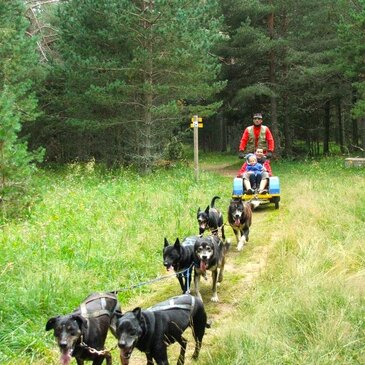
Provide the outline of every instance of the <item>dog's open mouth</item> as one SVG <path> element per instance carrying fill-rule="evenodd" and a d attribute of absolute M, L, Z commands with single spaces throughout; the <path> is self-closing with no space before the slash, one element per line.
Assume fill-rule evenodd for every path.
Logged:
<path fill-rule="evenodd" d="M 207 228 L 207 224 L 204 222 L 203 221 L 200 225 L 200 228 L 204 230 Z"/>
<path fill-rule="evenodd" d="M 133 351 L 133 347 L 125 347 L 120 349 L 120 357 L 122 365 L 127 365 L 129 364 L 129 360 Z"/>
<path fill-rule="evenodd" d="M 60 361 L 61 365 L 69 365 L 71 361 L 72 357 L 71 358 L 72 352 L 72 350 L 67 350 L 63 352 L 61 352 Z"/>
<path fill-rule="evenodd" d="M 173 272 L 174 270 L 174 268 L 171 264 L 170 266 L 166 266 L 166 270 L 169 272 Z"/>
<path fill-rule="evenodd" d="M 237 226 L 240 226 L 241 223 L 239 218 L 235 218 L 234 224 Z"/>
<path fill-rule="evenodd" d="M 203 261 L 205 260 L 200 260 L 200 270 L 204 272 L 207 270 L 207 262 Z"/>

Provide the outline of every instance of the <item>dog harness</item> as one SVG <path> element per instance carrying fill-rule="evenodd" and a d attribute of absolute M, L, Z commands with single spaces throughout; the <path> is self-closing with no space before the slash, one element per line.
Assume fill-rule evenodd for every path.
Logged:
<path fill-rule="evenodd" d="M 190 295 L 186 295 L 186 297 L 190 297 L 191 301 L 191 303 L 190 304 L 178 303 L 176 301 L 177 298 L 182 298 L 180 297 L 174 297 L 165 302 L 161 303 L 161 305 L 157 305 L 148 308 L 145 310 L 154 312 L 155 311 L 161 311 L 175 309 L 180 309 L 192 311 L 194 307 L 195 303 L 195 297 Z"/>
<path fill-rule="evenodd" d="M 103 315 L 107 315 L 110 317 L 115 313 L 118 302 L 114 296 L 102 293 L 99 293 L 99 294 L 80 304 L 80 308 L 81 314 L 84 318 L 88 319 L 89 318 L 95 318 L 99 317 Z M 97 300 L 100 300 L 100 303 L 101 309 L 95 311 L 89 312 L 87 309 L 87 304 L 88 304 Z M 115 305 L 112 311 L 109 311 L 106 307 L 106 298 L 112 299 L 115 300 Z"/>

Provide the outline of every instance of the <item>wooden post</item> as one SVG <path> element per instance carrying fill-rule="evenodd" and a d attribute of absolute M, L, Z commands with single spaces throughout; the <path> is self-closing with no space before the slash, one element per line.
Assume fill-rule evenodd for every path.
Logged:
<path fill-rule="evenodd" d="M 198 150 L 198 133 L 199 123 L 198 115 L 194 115 L 193 117 L 193 121 L 194 139 L 194 164 L 195 178 L 197 182 L 199 179 L 199 169 Z"/>

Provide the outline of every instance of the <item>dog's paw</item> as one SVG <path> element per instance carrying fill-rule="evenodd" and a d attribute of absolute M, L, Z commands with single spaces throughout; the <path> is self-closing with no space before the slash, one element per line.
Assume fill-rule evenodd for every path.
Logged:
<path fill-rule="evenodd" d="M 246 242 L 246 240 L 242 237 L 239 242 L 237 246 L 237 250 L 240 251 L 242 250 Z"/>
<path fill-rule="evenodd" d="M 214 294 L 211 299 L 212 302 L 219 302 L 218 295 L 216 294 Z"/>

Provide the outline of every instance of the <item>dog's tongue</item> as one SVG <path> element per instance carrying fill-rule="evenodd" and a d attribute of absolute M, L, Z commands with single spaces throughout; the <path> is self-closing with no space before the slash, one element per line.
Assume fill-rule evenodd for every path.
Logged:
<path fill-rule="evenodd" d="M 69 365 L 71 361 L 71 356 L 69 352 L 65 352 L 67 353 L 62 353 L 60 359 L 60 363 L 63 365 Z"/>
<path fill-rule="evenodd" d="M 200 270 L 205 271 L 206 271 L 207 267 L 206 263 L 202 260 L 200 262 Z"/>
<path fill-rule="evenodd" d="M 174 270 L 173 266 L 169 266 L 168 268 L 167 266 L 167 271 L 170 272 L 174 271 Z"/>
<path fill-rule="evenodd" d="M 236 218 L 238 219 L 235 219 L 235 225 L 238 226 L 240 225 L 240 219 Z"/>

